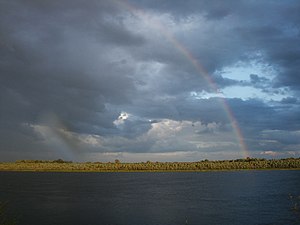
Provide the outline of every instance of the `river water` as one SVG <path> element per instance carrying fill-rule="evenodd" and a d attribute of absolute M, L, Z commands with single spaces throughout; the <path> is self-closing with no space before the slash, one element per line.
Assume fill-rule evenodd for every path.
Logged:
<path fill-rule="evenodd" d="M 300 171 L 277 171 L 241 171 L 219 172 L 143 173 L 66 173 L 36 172 L 0 172 L 0 201 L 8 203 L 8 215 L 17 218 L 19 225 L 91 225 L 95 224 L 104 225 L 228 225 L 286 225 L 300 224 L 300 210 L 293 210 L 298 201 L 299 208 L 300 197 L 296 199 L 300 194 Z"/>

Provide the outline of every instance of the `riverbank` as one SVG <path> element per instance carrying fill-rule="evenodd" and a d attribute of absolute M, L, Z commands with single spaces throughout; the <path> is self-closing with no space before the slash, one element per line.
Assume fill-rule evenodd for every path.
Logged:
<path fill-rule="evenodd" d="M 110 162 L 105 163 L 101 162 L 85 162 L 83 163 L 71 162 L 60 160 L 49 161 L 33 160 L 22 160 L 14 162 L 4 162 L 0 163 L 0 171 L 26 171 L 49 172 L 192 172 L 219 171 L 242 170 L 284 170 L 291 169 L 296 170 L 300 169 L 300 158 L 276 159 L 266 159 L 248 158 L 246 159 L 226 160 L 212 161 L 206 160 L 195 162 L 154 162 L 122 163 L 117 160 L 114 163 Z"/>

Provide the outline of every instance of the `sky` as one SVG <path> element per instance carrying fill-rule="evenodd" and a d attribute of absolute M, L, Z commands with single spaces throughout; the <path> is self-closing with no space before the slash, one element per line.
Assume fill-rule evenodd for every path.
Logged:
<path fill-rule="evenodd" d="M 275 1 L 235 0 L 222 1 L 214 0 L 110 0 L 59 0 L 0 0 L 0 161 L 12 161 L 20 159 L 38 159 L 51 160 L 59 158 L 76 161 L 112 161 L 118 158 L 121 162 L 152 161 L 190 161 L 232 159 L 248 157 L 273 158 L 300 157 L 300 2 L 296 0 Z"/>

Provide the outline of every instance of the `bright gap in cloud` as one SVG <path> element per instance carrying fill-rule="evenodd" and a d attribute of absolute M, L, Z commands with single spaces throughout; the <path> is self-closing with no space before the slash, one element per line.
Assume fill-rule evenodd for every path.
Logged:
<path fill-rule="evenodd" d="M 264 92 L 261 90 L 253 87 L 247 86 L 230 86 L 222 89 L 220 92 L 216 93 L 211 93 L 204 91 L 200 92 L 196 92 L 194 91 L 190 92 L 190 97 L 194 99 L 208 99 L 217 97 L 222 98 L 239 98 L 243 100 L 247 100 L 255 98 L 261 99 L 266 102 L 271 101 L 280 101 L 284 98 L 290 97 L 287 95 L 279 93 L 268 93 Z"/>
<path fill-rule="evenodd" d="M 268 79 L 272 79 L 276 76 L 277 72 L 277 70 L 272 66 L 265 63 L 259 62 L 254 60 L 249 62 L 244 62 L 240 61 L 231 66 L 224 67 L 221 71 L 217 71 L 222 75 L 222 77 L 239 81 L 250 81 L 250 75 L 253 74 L 257 75 L 261 77 L 264 77 Z"/>
<path fill-rule="evenodd" d="M 240 98 L 244 100 L 248 100 L 253 98 L 257 98 L 262 100 L 265 101 L 279 101 L 285 98 L 289 97 L 289 95 L 278 93 L 274 93 L 264 92 L 261 90 L 253 87 L 247 86 L 231 86 L 223 89 L 222 90 L 224 97 L 229 98 Z"/>
<path fill-rule="evenodd" d="M 278 69 L 266 63 L 257 61 L 258 60 L 253 60 L 248 62 L 244 62 L 240 61 L 232 66 L 224 67 L 221 71 L 217 71 L 222 77 L 236 81 L 237 83 L 231 86 L 227 86 L 221 89 L 224 98 L 240 98 L 244 100 L 252 99 L 253 98 L 257 98 L 267 102 L 270 101 L 280 101 L 284 98 L 290 97 L 286 90 L 283 88 L 273 88 L 273 79 L 275 79 L 278 73 Z"/>
<path fill-rule="evenodd" d="M 129 113 L 125 112 L 121 112 L 117 119 L 113 121 L 113 124 L 117 126 L 117 127 L 123 124 L 125 120 L 127 120 L 131 115 Z"/>
<path fill-rule="evenodd" d="M 195 92 L 195 91 L 190 92 L 190 97 L 194 99 L 208 99 L 216 97 L 225 97 L 223 93 L 219 92 L 220 93 L 210 93 L 203 90 L 204 91 L 199 92 Z"/>

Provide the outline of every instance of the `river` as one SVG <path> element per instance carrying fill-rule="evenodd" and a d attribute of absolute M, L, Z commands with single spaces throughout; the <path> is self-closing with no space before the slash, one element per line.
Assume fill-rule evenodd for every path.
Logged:
<path fill-rule="evenodd" d="M 0 172 L 0 201 L 8 203 L 8 215 L 18 219 L 18 225 L 91 225 L 95 224 L 104 225 L 220 225 L 279 225 L 300 224 L 300 211 L 293 209 L 300 200 L 300 170 L 270 170 L 268 171 L 189 172 L 125 173 L 63 173 L 41 172 Z"/>

